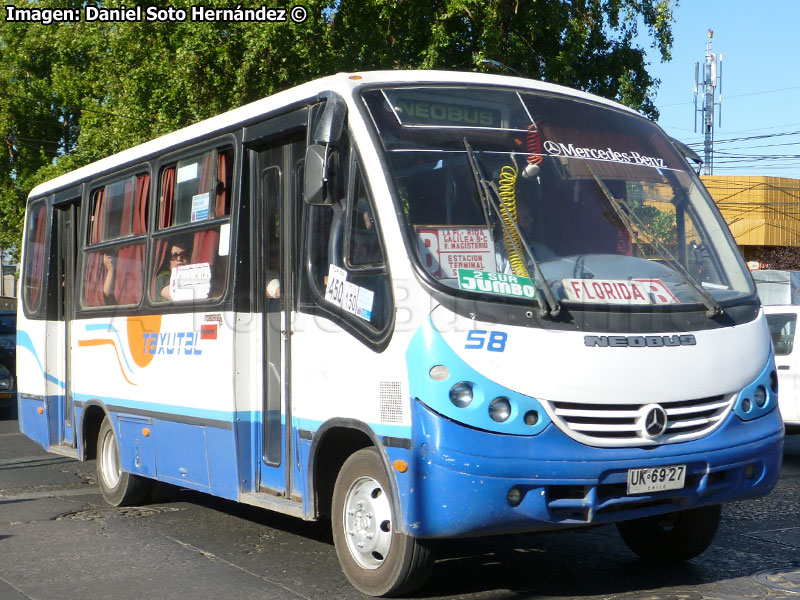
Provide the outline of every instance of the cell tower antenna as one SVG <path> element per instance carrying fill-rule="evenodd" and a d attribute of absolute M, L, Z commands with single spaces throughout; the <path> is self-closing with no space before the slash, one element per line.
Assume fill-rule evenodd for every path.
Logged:
<path fill-rule="evenodd" d="M 722 85 L 722 54 L 714 54 L 711 49 L 713 36 L 713 30 L 709 29 L 705 57 L 702 70 L 703 80 L 700 82 L 700 67 L 698 62 L 695 63 L 695 78 L 694 93 L 695 115 L 695 133 L 697 129 L 697 112 L 702 114 L 701 120 L 704 137 L 704 175 L 713 175 L 714 107 L 719 106 L 718 126 L 721 127 Z M 698 93 L 702 94 L 702 104 L 699 109 L 697 105 Z M 716 89 L 719 89 L 719 100 L 715 101 Z"/>

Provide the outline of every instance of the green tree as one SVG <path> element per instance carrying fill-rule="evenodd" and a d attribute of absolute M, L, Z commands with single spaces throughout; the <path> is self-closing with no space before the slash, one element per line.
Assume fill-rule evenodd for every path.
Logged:
<path fill-rule="evenodd" d="M 647 73 L 645 50 L 637 46 L 638 29 L 644 25 L 662 60 L 669 60 L 672 43 L 672 8 L 669 0 L 433 0 L 427 3 L 408 0 L 371 0 L 364 2 L 341 0 L 333 16 L 331 38 L 339 69 L 408 68 L 436 68 L 486 71 L 495 68 L 484 60 L 499 62 L 529 77 L 566 85 L 620 101 L 654 118 L 658 116 L 652 101 L 658 82 Z"/>
<path fill-rule="evenodd" d="M 657 116 L 652 100 L 658 82 L 647 73 L 644 49 L 637 46 L 637 28 L 643 27 L 663 60 L 670 59 L 672 9 L 667 0 L 303 0 L 309 17 L 304 23 L 224 23 L 75 22 L 46 25 L 2 21 L 0 27 L 0 125 L 6 148 L 0 167 L 0 244 L 6 247 L 20 242 L 25 196 L 39 182 L 144 141 L 313 78 L 341 71 L 376 69 L 433 68 L 488 71 L 493 68 L 486 60 L 499 62 L 530 77 L 567 85 L 621 101 L 653 117 Z M 84 3 L 71 0 L 17 0 L 20 8 L 82 7 Z M 104 7 L 151 5 L 146 0 L 109 0 Z M 169 5 L 189 10 L 194 0 L 176 0 Z M 231 8 L 224 0 L 209 0 L 203 6 Z"/>
<path fill-rule="evenodd" d="M 18 22 L 4 22 L 0 28 L 0 130 L 3 136 L 3 153 L 0 162 L 0 246 L 18 248 L 26 195 L 33 186 L 47 177 L 56 158 L 75 151 L 79 132 L 82 100 L 81 88 L 73 78 L 83 70 L 85 56 L 80 43 L 74 43 L 66 27 L 49 28 L 42 25 Z"/>

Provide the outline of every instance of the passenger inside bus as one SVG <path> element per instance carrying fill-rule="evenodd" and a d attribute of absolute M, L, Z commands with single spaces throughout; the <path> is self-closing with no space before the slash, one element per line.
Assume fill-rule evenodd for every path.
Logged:
<path fill-rule="evenodd" d="M 165 258 L 161 268 L 156 275 L 156 290 L 158 294 L 157 301 L 173 300 L 170 287 L 170 283 L 172 272 L 180 266 L 188 264 L 192 245 L 188 238 L 179 238 L 169 243 Z"/>
<path fill-rule="evenodd" d="M 277 241 L 273 240 L 269 244 L 267 269 L 265 278 L 266 282 L 266 297 L 269 299 L 279 299 L 281 290 L 280 273 L 280 248 Z"/>
<path fill-rule="evenodd" d="M 103 264 L 106 270 L 103 285 L 103 299 L 105 305 L 111 305 L 116 304 L 116 299 L 114 291 L 116 272 L 116 266 L 117 258 L 114 254 L 108 253 L 103 255 Z"/>

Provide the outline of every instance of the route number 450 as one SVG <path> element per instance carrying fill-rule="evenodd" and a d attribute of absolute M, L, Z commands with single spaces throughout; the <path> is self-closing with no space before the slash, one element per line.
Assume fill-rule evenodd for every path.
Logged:
<path fill-rule="evenodd" d="M 467 332 L 467 340 L 464 349 L 474 349 L 479 350 L 484 348 L 488 351 L 495 352 L 504 352 L 508 335 L 506 332 L 499 331 L 471 330 Z"/>

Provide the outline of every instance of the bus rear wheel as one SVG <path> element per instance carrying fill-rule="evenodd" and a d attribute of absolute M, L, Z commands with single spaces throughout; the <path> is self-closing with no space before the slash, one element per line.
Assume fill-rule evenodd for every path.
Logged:
<path fill-rule="evenodd" d="M 617 523 L 617 527 L 624 541 L 631 550 L 645 560 L 663 563 L 676 563 L 685 561 L 697 556 L 707 549 L 715 537 L 721 517 L 721 505 L 714 505 L 690 509 Z"/>
<path fill-rule="evenodd" d="M 355 453 L 346 460 L 339 473 L 335 484 L 332 503 L 332 532 L 337 556 L 344 573 L 353 586 L 363 593 L 374 596 L 390 596 L 410 592 L 421 586 L 428 577 L 433 562 L 431 552 L 424 542 L 396 531 L 396 508 L 392 501 L 388 476 L 380 456 L 374 448 L 366 448 Z"/>
<path fill-rule="evenodd" d="M 112 506 L 121 506 L 137 504 L 144 500 L 151 484 L 147 479 L 122 471 L 118 443 L 110 417 L 106 416 L 100 427 L 97 444 L 97 480 L 105 501 Z"/>

